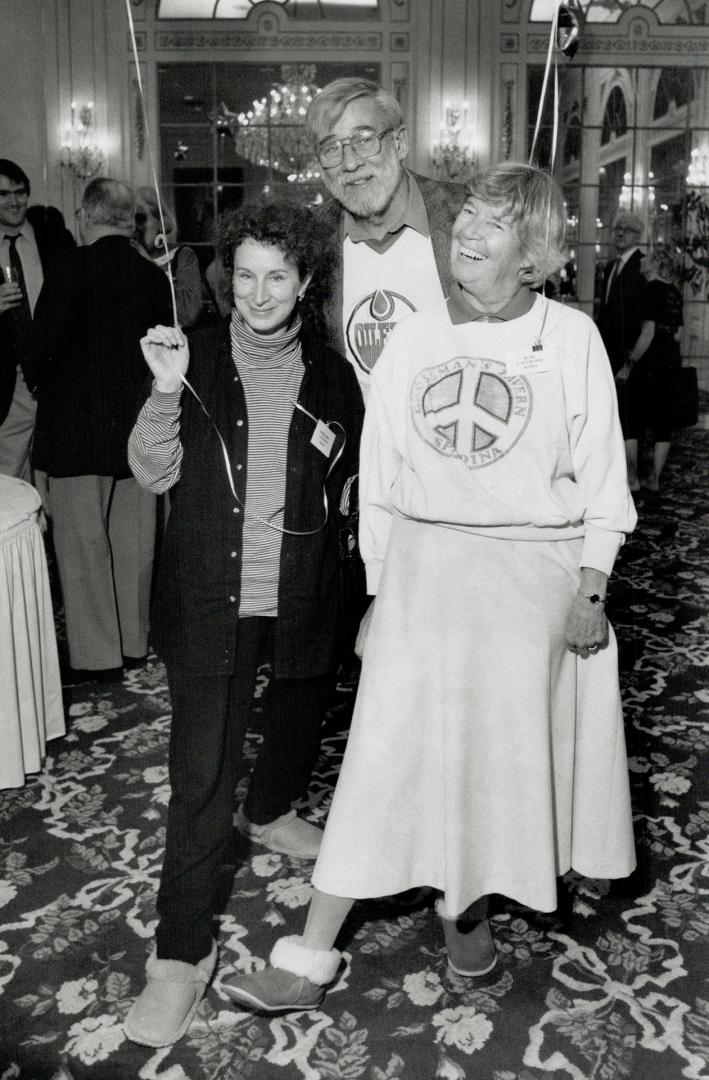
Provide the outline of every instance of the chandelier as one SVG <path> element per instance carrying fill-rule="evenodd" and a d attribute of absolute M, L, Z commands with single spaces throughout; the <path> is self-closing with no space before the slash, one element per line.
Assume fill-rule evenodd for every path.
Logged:
<path fill-rule="evenodd" d="M 434 168 L 444 173 L 447 179 L 462 181 L 468 179 L 475 165 L 476 159 L 472 144 L 473 138 L 473 129 L 468 123 L 468 101 L 457 104 L 446 102 L 439 131 L 438 142 L 433 146 L 431 160 Z"/>
<path fill-rule="evenodd" d="M 273 169 L 282 174 L 292 183 L 315 182 L 320 176 L 314 153 L 305 133 L 304 122 L 308 106 L 320 89 L 314 84 L 315 65 L 282 65 L 281 72 L 282 82 L 273 86 L 268 95 L 254 101 L 251 110 L 234 114 L 222 101 L 215 122 L 218 130 L 232 134 L 235 153 L 256 165 Z"/>
<path fill-rule="evenodd" d="M 65 139 L 60 152 L 60 164 L 81 180 L 87 180 L 94 176 L 102 167 L 105 159 L 103 151 L 99 145 L 93 142 L 94 114 L 94 106 L 92 101 L 78 107 L 78 123 L 77 119 L 77 102 L 71 101 L 71 123 L 66 132 Z"/>
<path fill-rule="evenodd" d="M 686 184 L 689 189 L 697 189 L 709 187 L 709 148 L 701 150 L 697 146 L 691 150 L 691 158 L 686 178 Z"/>

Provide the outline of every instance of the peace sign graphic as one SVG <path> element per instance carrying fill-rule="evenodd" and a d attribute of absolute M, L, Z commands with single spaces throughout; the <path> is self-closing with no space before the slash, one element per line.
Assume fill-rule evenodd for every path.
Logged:
<path fill-rule="evenodd" d="M 528 424 L 532 407 L 532 391 L 527 379 L 520 375 L 507 376 L 504 362 L 481 358 L 457 357 L 442 364 L 419 371 L 412 385 L 410 399 L 414 427 L 421 438 L 440 454 L 462 460 L 470 469 L 486 466 L 508 453 L 518 440 Z"/>

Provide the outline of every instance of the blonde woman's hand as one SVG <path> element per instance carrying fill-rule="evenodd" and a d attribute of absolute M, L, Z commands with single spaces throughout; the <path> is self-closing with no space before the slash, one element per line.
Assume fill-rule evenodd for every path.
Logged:
<path fill-rule="evenodd" d="M 189 363 L 189 348 L 184 334 L 178 327 L 158 325 L 149 329 L 140 341 L 142 352 L 155 378 L 155 387 L 159 392 L 168 393 L 181 389 L 182 383 L 180 376 L 186 374 Z"/>
<path fill-rule="evenodd" d="M 568 649 L 584 658 L 594 654 L 607 645 L 609 638 L 609 627 L 602 603 L 593 603 L 580 592 L 575 595 L 567 620 L 566 629 L 566 641 Z"/>

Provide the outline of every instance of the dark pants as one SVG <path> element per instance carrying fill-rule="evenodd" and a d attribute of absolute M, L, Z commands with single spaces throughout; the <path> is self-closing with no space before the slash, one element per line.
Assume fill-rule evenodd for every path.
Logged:
<path fill-rule="evenodd" d="M 653 442 L 672 442 L 672 418 L 676 389 L 677 377 L 670 360 L 654 353 L 644 357 L 634 367 L 627 382 L 627 422 L 624 433 L 626 439 L 636 439 L 641 441 L 649 428 Z"/>
<path fill-rule="evenodd" d="M 169 667 L 167 674 L 172 703 L 172 722 L 169 755 L 171 789 L 164 856 L 157 906 L 160 919 L 156 935 L 158 957 L 196 963 L 211 950 L 215 892 L 223 865 L 233 863 L 233 827 L 234 791 L 241 774 L 243 745 L 252 704 L 257 667 L 272 658 L 275 619 L 249 618 L 239 621 L 234 675 L 205 676 Z M 289 810 L 292 802 L 305 795 L 319 749 L 320 731 L 334 679 L 329 675 L 295 680 L 272 678 L 263 699 L 263 737 L 244 808 L 247 818 L 258 824 L 269 822 Z"/>

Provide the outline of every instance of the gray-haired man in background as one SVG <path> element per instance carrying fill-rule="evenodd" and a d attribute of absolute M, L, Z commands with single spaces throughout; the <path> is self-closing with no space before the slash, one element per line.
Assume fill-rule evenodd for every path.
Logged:
<path fill-rule="evenodd" d="M 100 177 L 86 186 L 78 216 L 84 246 L 59 255 L 46 277 L 34 313 L 32 358 L 37 382 L 38 407 L 32 455 L 33 468 L 47 474 L 47 509 L 53 523 L 53 538 L 64 601 L 70 662 L 82 677 L 104 680 L 120 676 L 122 664 L 136 665 L 147 653 L 150 584 L 154 551 L 155 497 L 134 481 L 127 462 L 127 441 L 137 413 L 146 372 L 139 342 L 150 325 L 173 322 L 168 280 L 163 272 L 140 254 L 131 241 L 135 226 L 135 196 L 130 186 L 120 181 Z"/>

